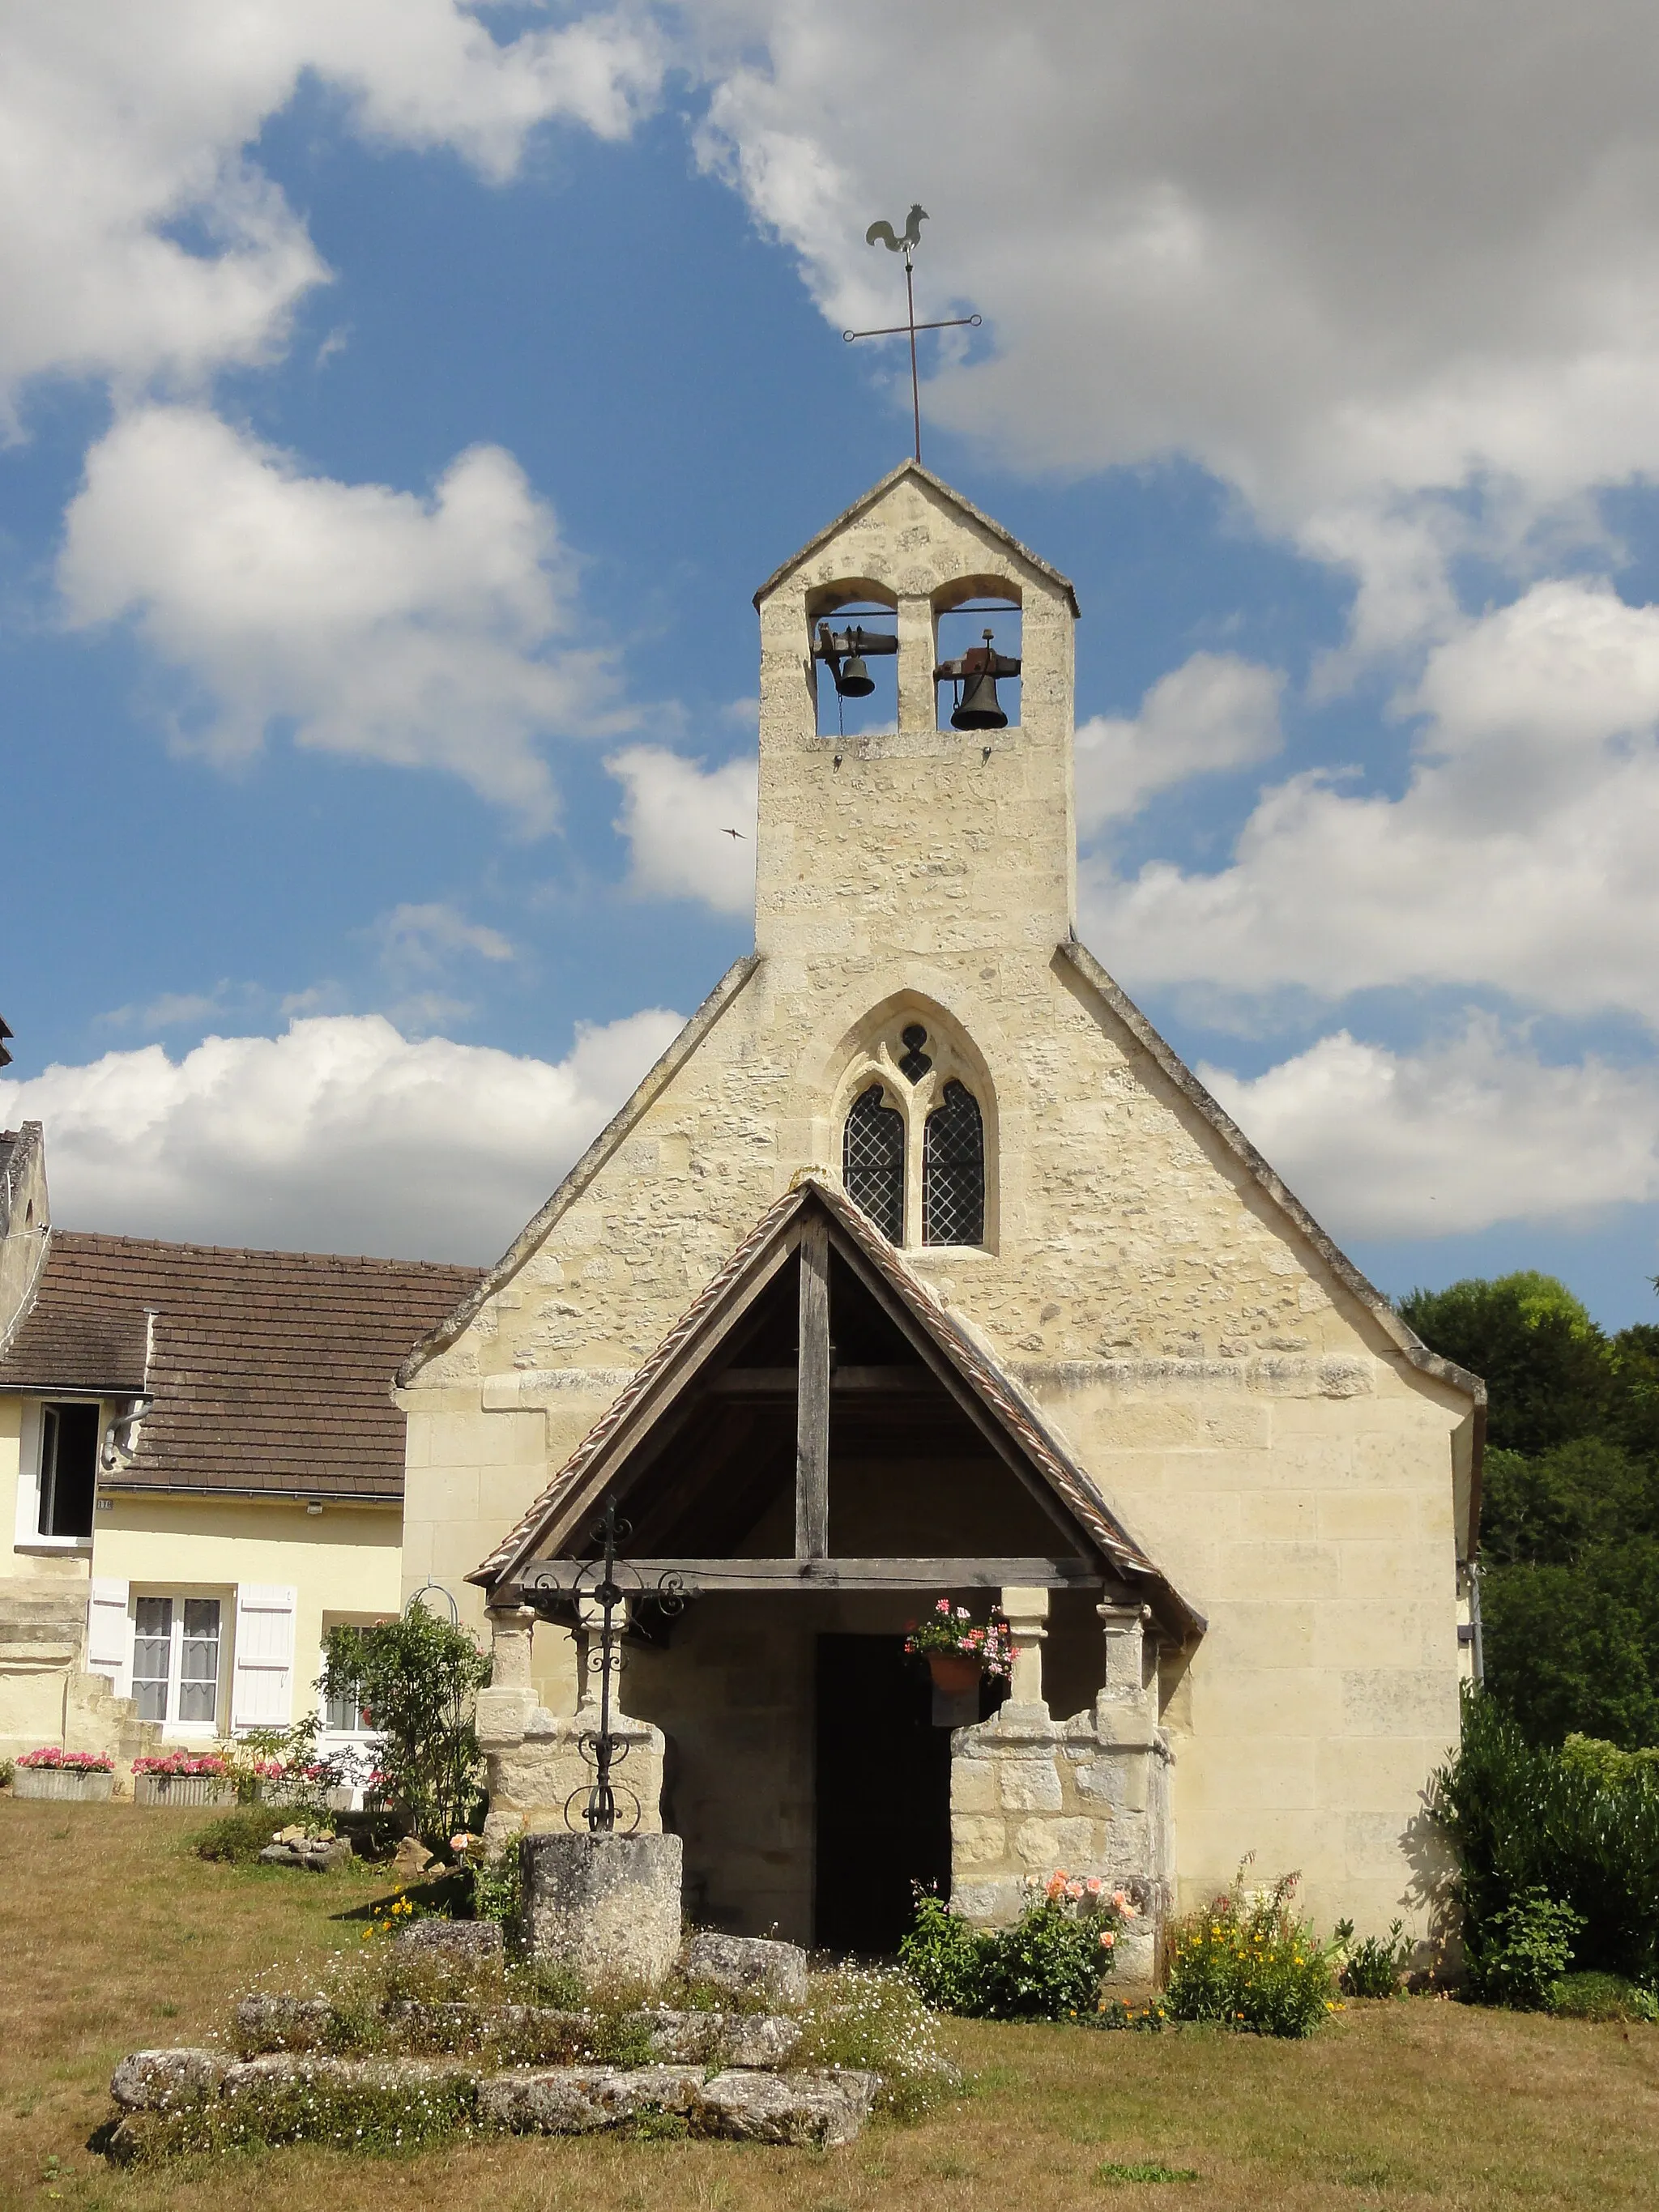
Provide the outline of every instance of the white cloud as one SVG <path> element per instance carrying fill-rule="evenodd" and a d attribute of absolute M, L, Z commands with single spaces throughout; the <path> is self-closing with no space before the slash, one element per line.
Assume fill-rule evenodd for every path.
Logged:
<path fill-rule="evenodd" d="M 1595 1209 L 1659 1198 L 1659 1070 L 1624 1071 L 1590 1057 L 1579 1065 L 1548 1065 L 1487 1020 L 1474 1020 L 1458 1037 L 1414 1054 L 1397 1054 L 1340 1031 L 1252 1080 L 1200 1065 L 1200 1076 L 1310 1209 L 1338 1238 L 1429 1236 L 1475 1231 L 1498 1222 L 1580 1216 Z"/>
<path fill-rule="evenodd" d="M 544 735 L 617 728 L 609 656 L 574 639 L 574 580 L 552 511 L 534 495 L 514 458 L 497 447 L 477 447 L 453 461 L 429 497 L 301 474 L 292 459 L 197 408 L 148 407 L 121 418 L 88 454 L 84 483 L 70 507 L 58 579 L 70 624 L 82 628 L 125 619 L 190 690 L 177 741 L 227 763 L 256 753 L 272 724 L 289 724 L 299 744 L 404 766 L 444 769 L 541 830 L 556 811 L 552 783 L 535 742 Z"/>
<path fill-rule="evenodd" d="M 614 826 L 630 842 L 630 886 L 640 896 L 697 898 L 720 912 L 743 915 L 753 912 L 757 767 L 753 757 L 737 757 L 712 770 L 661 747 L 635 744 L 608 758 L 605 767 L 624 786 L 623 810 Z"/>
<path fill-rule="evenodd" d="M 247 151 L 308 72 L 341 95 L 353 127 L 373 140 L 421 149 L 450 147 L 491 179 L 511 175 L 534 128 L 558 118 L 616 139 L 655 96 L 661 71 L 654 34 L 624 7 L 496 42 L 476 8 L 453 0 L 15 0 L 0 26 L 0 408 L 29 377 L 52 371 L 106 376 L 127 388 L 158 375 L 198 381 L 224 362 L 261 361 L 282 345 L 295 301 L 327 274 L 301 221 Z"/>
<path fill-rule="evenodd" d="M 448 965 L 457 956 L 470 955 L 498 963 L 512 960 L 515 948 L 503 933 L 488 926 L 471 922 L 454 907 L 443 902 L 402 903 L 377 919 L 371 932 L 379 943 L 383 962 L 399 973 L 431 973 Z"/>
<path fill-rule="evenodd" d="M 1231 866 L 1206 876 L 1158 861 L 1124 880 L 1104 858 L 1084 865 L 1086 927 L 1109 963 L 1138 986 L 1203 983 L 1243 997 L 1294 986 L 1332 1001 L 1362 988 L 1420 984 L 1494 987 L 1528 1004 L 1578 1017 L 1623 1011 L 1659 1027 L 1659 608 L 1626 606 L 1606 585 L 1559 581 L 1537 586 L 1513 605 L 1467 625 L 1431 655 L 1413 704 L 1429 717 L 1402 796 L 1345 792 L 1322 772 L 1296 776 L 1263 796 L 1238 836 Z"/>
<path fill-rule="evenodd" d="M 111 1028 L 155 1032 L 197 1025 L 222 1014 L 229 983 L 222 981 L 211 995 L 189 993 L 163 993 L 146 1003 L 131 1002 L 94 1018 L 99 1024 Z"/>
<path fill-rule="evenodd" d="M 0 1122 L 14 1127 L 26 1117 L 44 1122 L 54 1218 L 63 1227 L 188 1240 L 483 1261 L 497 1257 L 679 1028 L 679 1016 L 654 1008 L 602 1027 L 580 1029 L 571 1054 L 556 1064 L 437 1038 L 411 1043 L 380 1015 L 296 1020 L 281 1037 L 210 1038 L 175 1063 L 158 1044 L 80 1066 L 55 1065 L 27 1082 L 0 1082 Z"/>
<path fill-rule="evenodd" d="M 1659 471 L 1659 117 L 1652 95 L 1650 8 L 1623 0 L 1566 15 L 1549 0 L 1402 0 L 1389 8 L 1328 7 L 1313 0 L 1194 0 L 1179 8 L 1052 0 L 1035 19 L 996 0 L 913 0 L 897 46 L 886 0 L 848 0 L 830 12 L 786 0 L 726 0 L 686 11 L 712 88 L 703 154 L 799 256 L 805 282 L 834 328 L 894 322 L 897 261 L 863 243 L 866 223 L 922 198 L 931 214 L 915 270 L 925 312 L 984 311 L 993 352 L 935 376 L 924 403 L 933 419 L 987 441 L 1003 464 L 1076 472 L 1179 453 L 1196 458 L 1322 558 L 1353 565 L 1370 580 L 1361 623 L 1373 644 L 1440 623 L 1455 610 L 1443 556 L 1472 532 L 1468 507 L 1437 495 L 1474 490 L 1485 537 L 1510 550 L 1540 511 L 1565 511 L 1584 488 Z"/>
<path fill-rule="evenodd" d="M 1284 676 L 1234 654 L 1199 652 L 1148 688 L 1136 719 L 1093 717 L 1076 730 L 1076 807 L 1079 831 L 1086 836 L 1114 817 L 1132 817 L 1154 792 L 1199 775 L 1249 766 L 1273 756 L 1284 744 L 1279 714 Z"/>

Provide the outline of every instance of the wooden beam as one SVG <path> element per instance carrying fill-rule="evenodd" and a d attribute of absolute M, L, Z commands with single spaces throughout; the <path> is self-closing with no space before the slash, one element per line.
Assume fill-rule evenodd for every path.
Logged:
<path fill-rule="evenodd" d="M 623 1581 L 631 1589 L 636 1576 L 648 1596 L 665 1577 L 676 1577 L 687 1595 L 826 1590 L 923 1591 L 1017 1586 L 1099 1589 L 1108 1579 L 1097 1564 L 1079 1558 L 1008 1558 L 728 1559 L 633 1558 L 617 1562 Z M 594 1579 L 595 1563 L 572 1559 L 543 1560 L 530 1563 L 518 1579 L 522 1592 L 569 1592 L 585 1577 L 584 1588 Z"/>
<path fill-rule="evenodd" d="M 827 1223 L 816 1214 L 803 1224 L 799 1242 L 799 1322 L 797 1409 L 795 1553 L 802 1560 L 823 1559 L 828 1553 L 830 1367 L 830 1253 Z"/>

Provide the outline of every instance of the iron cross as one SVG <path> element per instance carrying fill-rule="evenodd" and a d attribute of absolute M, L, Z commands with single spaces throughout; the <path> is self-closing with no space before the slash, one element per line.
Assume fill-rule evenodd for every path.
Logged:
<path fill-rule="evenodd" d="M 896 235 L 890 223 L 883 219 L 871 224 L 866 233 L 866 245 L 884 243 L 890 251 L 902 253 L 907 291 L 907 325 L 866 331 L 843 330 L 844 342 L 894 335 L 908 335 L 915 459 L 920 463 L 921 457 L 916 337 L 918 331 L 957 327 L 981 327 L 983 319 L 981 314 L 917 323 L 915 315 L 913 271 L 914 253 L 921 240 L 921 223 L 931 218 L 918 203 L 911 205 L 903 233 Z"/>

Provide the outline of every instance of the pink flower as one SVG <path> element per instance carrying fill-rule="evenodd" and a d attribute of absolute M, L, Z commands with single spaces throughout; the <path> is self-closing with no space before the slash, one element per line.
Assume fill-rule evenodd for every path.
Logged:
<path fill-rule="evenodd" d="M 1103 1893 L 1104 1887 L 1103 1880 L 1097 1875 L 1091 1875 L 1086 1879 L 1085 1885 L 1087 1893 L 1091 1899 L 1097 1899 Z"/>
<path fill-rule="evenodd" d="M 936 1602 L 936 1611 L 948 1616 L 951 1608 L 948 1598 L 942 1598 Z"/>
<path fill-rule="evenodd" d="M 1116 1938 L 1114 1931 L 1109 1929 L 1102 1931 L 1099 1939 L 1100 1948 L 1109 1950 L 1115 1947 Z"/>

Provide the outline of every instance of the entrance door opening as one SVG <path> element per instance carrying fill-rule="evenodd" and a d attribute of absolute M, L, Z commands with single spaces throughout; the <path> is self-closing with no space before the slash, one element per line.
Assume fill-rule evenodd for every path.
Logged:
<path fill-rule="evenodd" d="M 905 1656 L 900 1636 L 821 1634 L 817 1647 L 815 1942 L 836 1952 L 890 1955 L 912 1923 L 915 1884 L 935 1885 L 947 1896 L 950 1881 L 950 1729 L 933 1725 L 933 1689 L 927 1670 Z"/>

